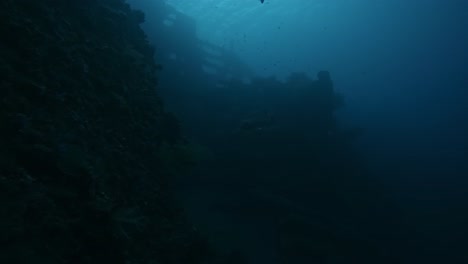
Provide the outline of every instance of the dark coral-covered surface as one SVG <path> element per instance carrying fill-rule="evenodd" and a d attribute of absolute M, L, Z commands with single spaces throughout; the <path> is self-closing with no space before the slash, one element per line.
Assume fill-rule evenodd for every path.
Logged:
<path fill-rule="evenodd" d="M 181 209 L 176 206 L 168 186 L 170 174 L 188 164 L 171 157 L 180 154 L 182 148 L 177 121 L 165 111 L 156 91 L 158 66 L 153 62 L 153 51 L 139 26 L 144 19 L 143 13 L 133 11 L 121 0 L 54 1 L 2 0 L 0 6 L 0 174 L 0 263 L 198 263 L 204 256 L 207 248 L 199 235 L 185 219 Z"/>

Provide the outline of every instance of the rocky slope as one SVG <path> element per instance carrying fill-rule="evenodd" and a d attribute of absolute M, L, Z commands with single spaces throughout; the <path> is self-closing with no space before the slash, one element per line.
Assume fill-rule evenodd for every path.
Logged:
<path fill-rule="evenodd" d="M 162 103 L 156 92 L 158 66 L 153 63 L 153 51 L 138 25 L 145 19 L 142 13 L 133 11 L 121 0 L 55 1 L 1 0 L 0 6 L 0 178 L 0 263 L 198 263 L 205 257 L 206 245 L 175 204 L 169 186 L 169 176 L 188 165 L 176 118 L 165 111 Z"/>

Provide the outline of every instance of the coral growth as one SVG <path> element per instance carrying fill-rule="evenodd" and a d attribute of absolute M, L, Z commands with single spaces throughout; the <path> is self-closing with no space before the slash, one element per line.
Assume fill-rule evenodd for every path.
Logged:
<path fill-rule="evenodd" d="M 167 164 L 160 156 L 162 146 L 166 151 L 181 145 L 177 123 L 164 109 L 155 89 L 157 85 L 156 72 L 158 68 L 153 61 L 153 50 L 139 26 L 145 19 L 141 12 L 132 11 L 124 1 L 116 0 L 90 1 L 6 1 L 0 3 L 0 32 L 2 39 L 0 46 L 0 146 L 0 216 L 0 263 L 196 263 L 203 258 L 206 251 L 204 242 L 185 219 L 182 212 L 172 201 L 172 194 L 167 185 L 169 168 L 178 164 Z"/>

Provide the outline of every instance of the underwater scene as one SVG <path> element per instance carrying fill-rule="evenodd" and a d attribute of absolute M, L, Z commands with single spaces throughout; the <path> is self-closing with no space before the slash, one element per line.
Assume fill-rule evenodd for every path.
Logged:
<path fill-rule="evenodd" d="M 96 0 L 64 1 L 0 0 L 0 221 L 0 264 L 337 264 L 468 264 L 468 2 L 464 0 L 351 0 Z"/>

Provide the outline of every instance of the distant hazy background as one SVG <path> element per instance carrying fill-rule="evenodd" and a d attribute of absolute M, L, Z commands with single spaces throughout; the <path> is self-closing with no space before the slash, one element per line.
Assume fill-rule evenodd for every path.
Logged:
<path fill-rule="evenodd" d="M 429 196 L 447 196 L 461 195 L 468 180 L 464 180 L 468 159 L 468 114 L 468 2 L 461 0 L 419 0 L 415 1 L 395 0 L 266 0 L 263 5 L 257 0 L 199 0 L 195 1 L 167 0 L 167 2 L 195 19 L 199 37 L 233 50 L 261 76 L 273 75 L 280 79 L 295 71 L 305 71 L 313 77 L 318 70 L 325 69 L 331 71 L 335 84 L 335 89 L 345 95 L 348 107 L 340 113 L 344 120 L 361 126 L 363 131 L 359 147 L 379 174 L 398 188 L 408 189 L 408 195 Z"/>
<path fill-rule="evenodd" d="M 293 72 L 305 72 L 312 77 L 320 70 L 330 70 L 337 91 L 345 96 L 346 106 L 338 113 L 341 122 L 360 127 L 362 131 L 356 146 L 362 154 L 364 163 L 389 187 L 396 201 L 400 201 L 402 207 L 407 207 L 408 218 L 415 224 L 428 225 L 422 229 L 452 242 L 462 238 L 467 229 L 459 230 L 468 219 L 466 211 L 468 198 L 468 1 L 461 0 L 267 0 L 262 4 L 258 0 L 167 0 L 166 2 L 194 19 L 199 38 L 233 51 L 260 76 L 274 76 L 279 79 L 283 79 Z M 449 234 L 461 234 L 457 239 Z M 144 10 L 150 16 L 153 10 Z"/>

